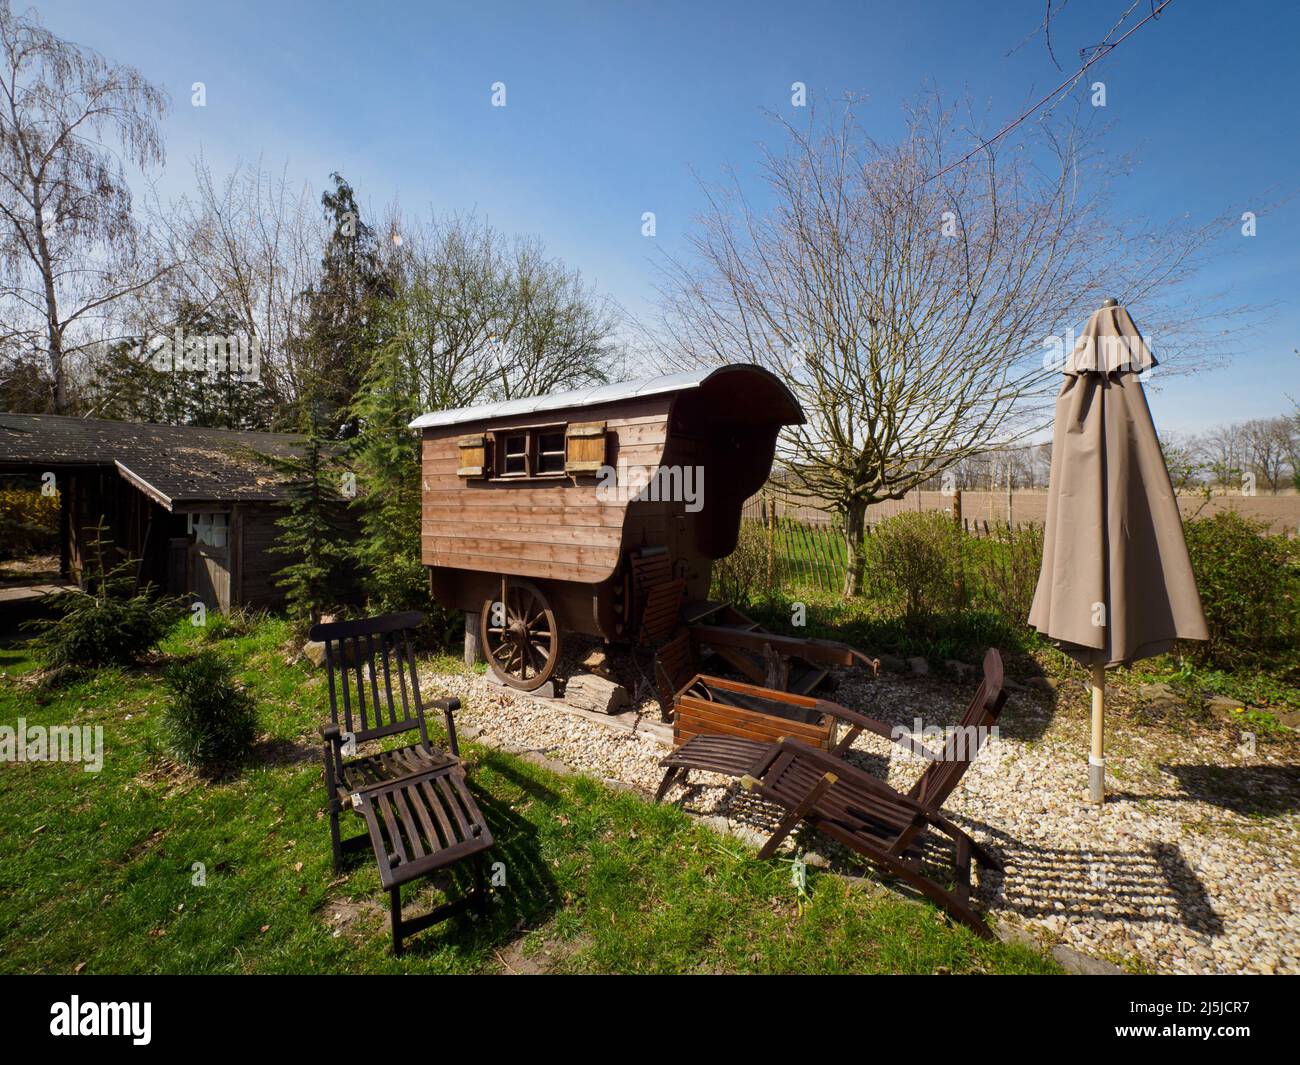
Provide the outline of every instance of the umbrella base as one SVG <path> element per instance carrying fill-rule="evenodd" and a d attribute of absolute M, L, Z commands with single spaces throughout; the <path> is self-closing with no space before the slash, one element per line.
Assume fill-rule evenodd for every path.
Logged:
<path fill-rule="evenodd" d="M 1101 804 L 1105 802 L 1104 779 L 1104 759 L 1089 757 L 1089 789 L 1086 801 L 1097 804 Z"/>

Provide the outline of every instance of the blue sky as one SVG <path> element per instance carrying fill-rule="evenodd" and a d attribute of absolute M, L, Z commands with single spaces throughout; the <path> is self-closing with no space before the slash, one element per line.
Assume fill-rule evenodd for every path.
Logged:
<path fill-rule="evenodd" d="M 995 128 L 1063 79 L 1039 38 L 1013 50 L 1042 17 L 1042 1 L 875 3 L 479 3 L 185 2 L 181 0 L 42 0 L 35 5 L 51 30 L 139 68 L 170 91 L 174 103 L 165 123 L 169 161 L 159 183 L 166 194 L 186 190 L 190 160 L 200 149 L 220 173 L 241 159 L 257 160 L 320 188 L 339 169 L 376 210 L 396 200 L 409 212 L 476 210 L 505 231 L 532 234 L 638 316 L 652 313 L 656 249 L 640 232 L 642 211 L 657 213 L 656 247 L 674 253 L 703 203 L 697 178 L 716 179 L 726 165 L 752 174 L 759 141 L 775 139 L 764 109 L 789 109 L 789 84 L 798 79 L 822 99 L 855 90 L 868 98 L 858 115 L 871 133 L 887 139 L 901 130 L 900 104 L 930 82 L 948 95 L 969 93 Z M 1138 169 L 1116 189 L 1126 217 L 1199 218 L 1256 208 L 1300 188 L 1300 5 L 1250 0 L 1227 6 L 1204 0 L 1175 0 L 1158 22 L 1149 24 L 1092 70 L 1106 84 L 1112 148 L 1134 153 Z M 1300 196 L 1260 219 L 1257 237 L 1225 236 L 1224 254 L 1199 281 L 1205 291 L 1227 290 L 1236 302 L 1271 305 L 1233 365 L 1191 377 L 1151 381 L 1151 404 L 1160 428 L 1179 432 L 1283 412 L 1300 394 Z M 1055 23 L 1053 42 L 1062 67 L 1073 68 L 1080 47 L 1100 39 L 1130 0 L 1072 0 Z M 506 83 L 508 107 L 491 107 L 490 85 Z M 190 106 L 192 82 L 207 84 L 207 107 Z"/>

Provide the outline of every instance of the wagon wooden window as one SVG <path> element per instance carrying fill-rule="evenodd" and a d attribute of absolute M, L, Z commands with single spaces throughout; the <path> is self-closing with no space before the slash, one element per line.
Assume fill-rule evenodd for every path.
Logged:
<path fill-rule="evenodd" d="M 500 479 L 510 479 L 563 477 L 566 472 L 566 425 L 558 424 L 499 431 L 491 434 L 496 458 L 493 475 Z"/>
<path fill-rule="evenodd" d="M 513 433 L 504 435 L 501 439 L 501 468 L 498 473 L 502 476 L 527 476 L 528 472 L 529 446 L 529 433 Z"/>
<path fill-rule="evenodd" d="M 565 470 L 566 453 L 565 434 L 562 428 L 556 430 L 540 431 L 538 435 L 537 460 L 537 473 L 542 474 L 563 474 Z"/>

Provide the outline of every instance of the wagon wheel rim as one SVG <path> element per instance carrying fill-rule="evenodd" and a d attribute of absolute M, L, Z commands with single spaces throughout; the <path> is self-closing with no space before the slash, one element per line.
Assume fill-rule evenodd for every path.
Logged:
<path fill-rule="evenodd" d="M 481 613 L 480 632 L 484 653 L 495 677 L 508 685 L 521 690 L 534 690 L 546 682 L 553 674 L 559 651 L 559 632 L 553 611 L 541 590 L 529 581 L 506 579 L 504 597 L 486 600 Z"/>

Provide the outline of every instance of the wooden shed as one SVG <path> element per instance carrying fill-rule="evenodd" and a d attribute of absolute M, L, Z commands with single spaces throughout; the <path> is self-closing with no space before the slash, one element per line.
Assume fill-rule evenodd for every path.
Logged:
<path fill-rule="evenodd" d="M 627 641 L 646 615 L 648 583 L 673 583 L 687 602 L 707 597 L 713 561 L 729 554 L 736 546 L 743 502 L 762 486 L 770 471 L 780 428 L 804 421 L 798 402 L 778 378 L 756 365 L 741 364 L 421 415 L 411 425 L 422 432 L 422 559 L 430 569 L 432 593 L 439 602 L 480 616 L 489 659 L 502 678 L 521 687 L 537 687 L 553 670 L 561 630 Z M 505 640 L 513 664 L 495 653 Z"/>
<path fill-rule="evenodd" d="M 0 414 L 0 475 L 20 476 L 33 485 L 51 483 L 59 492 L 61 569 L 65 577 L 81 579 L 87 546 L 102 521 L 117 558 L 139 559 L 139 578 L 177 595 L 190 595 L 222 613 L 237 605 L 275 607 L 284 600 L 273 579 L 287 559 L 269 551 L 278 538 L 277 520 L 282 516 L 284 489 L 274 472 L 258 455 L 291 456 L 299 438 L 292 435 L 39 415 Z"/>

